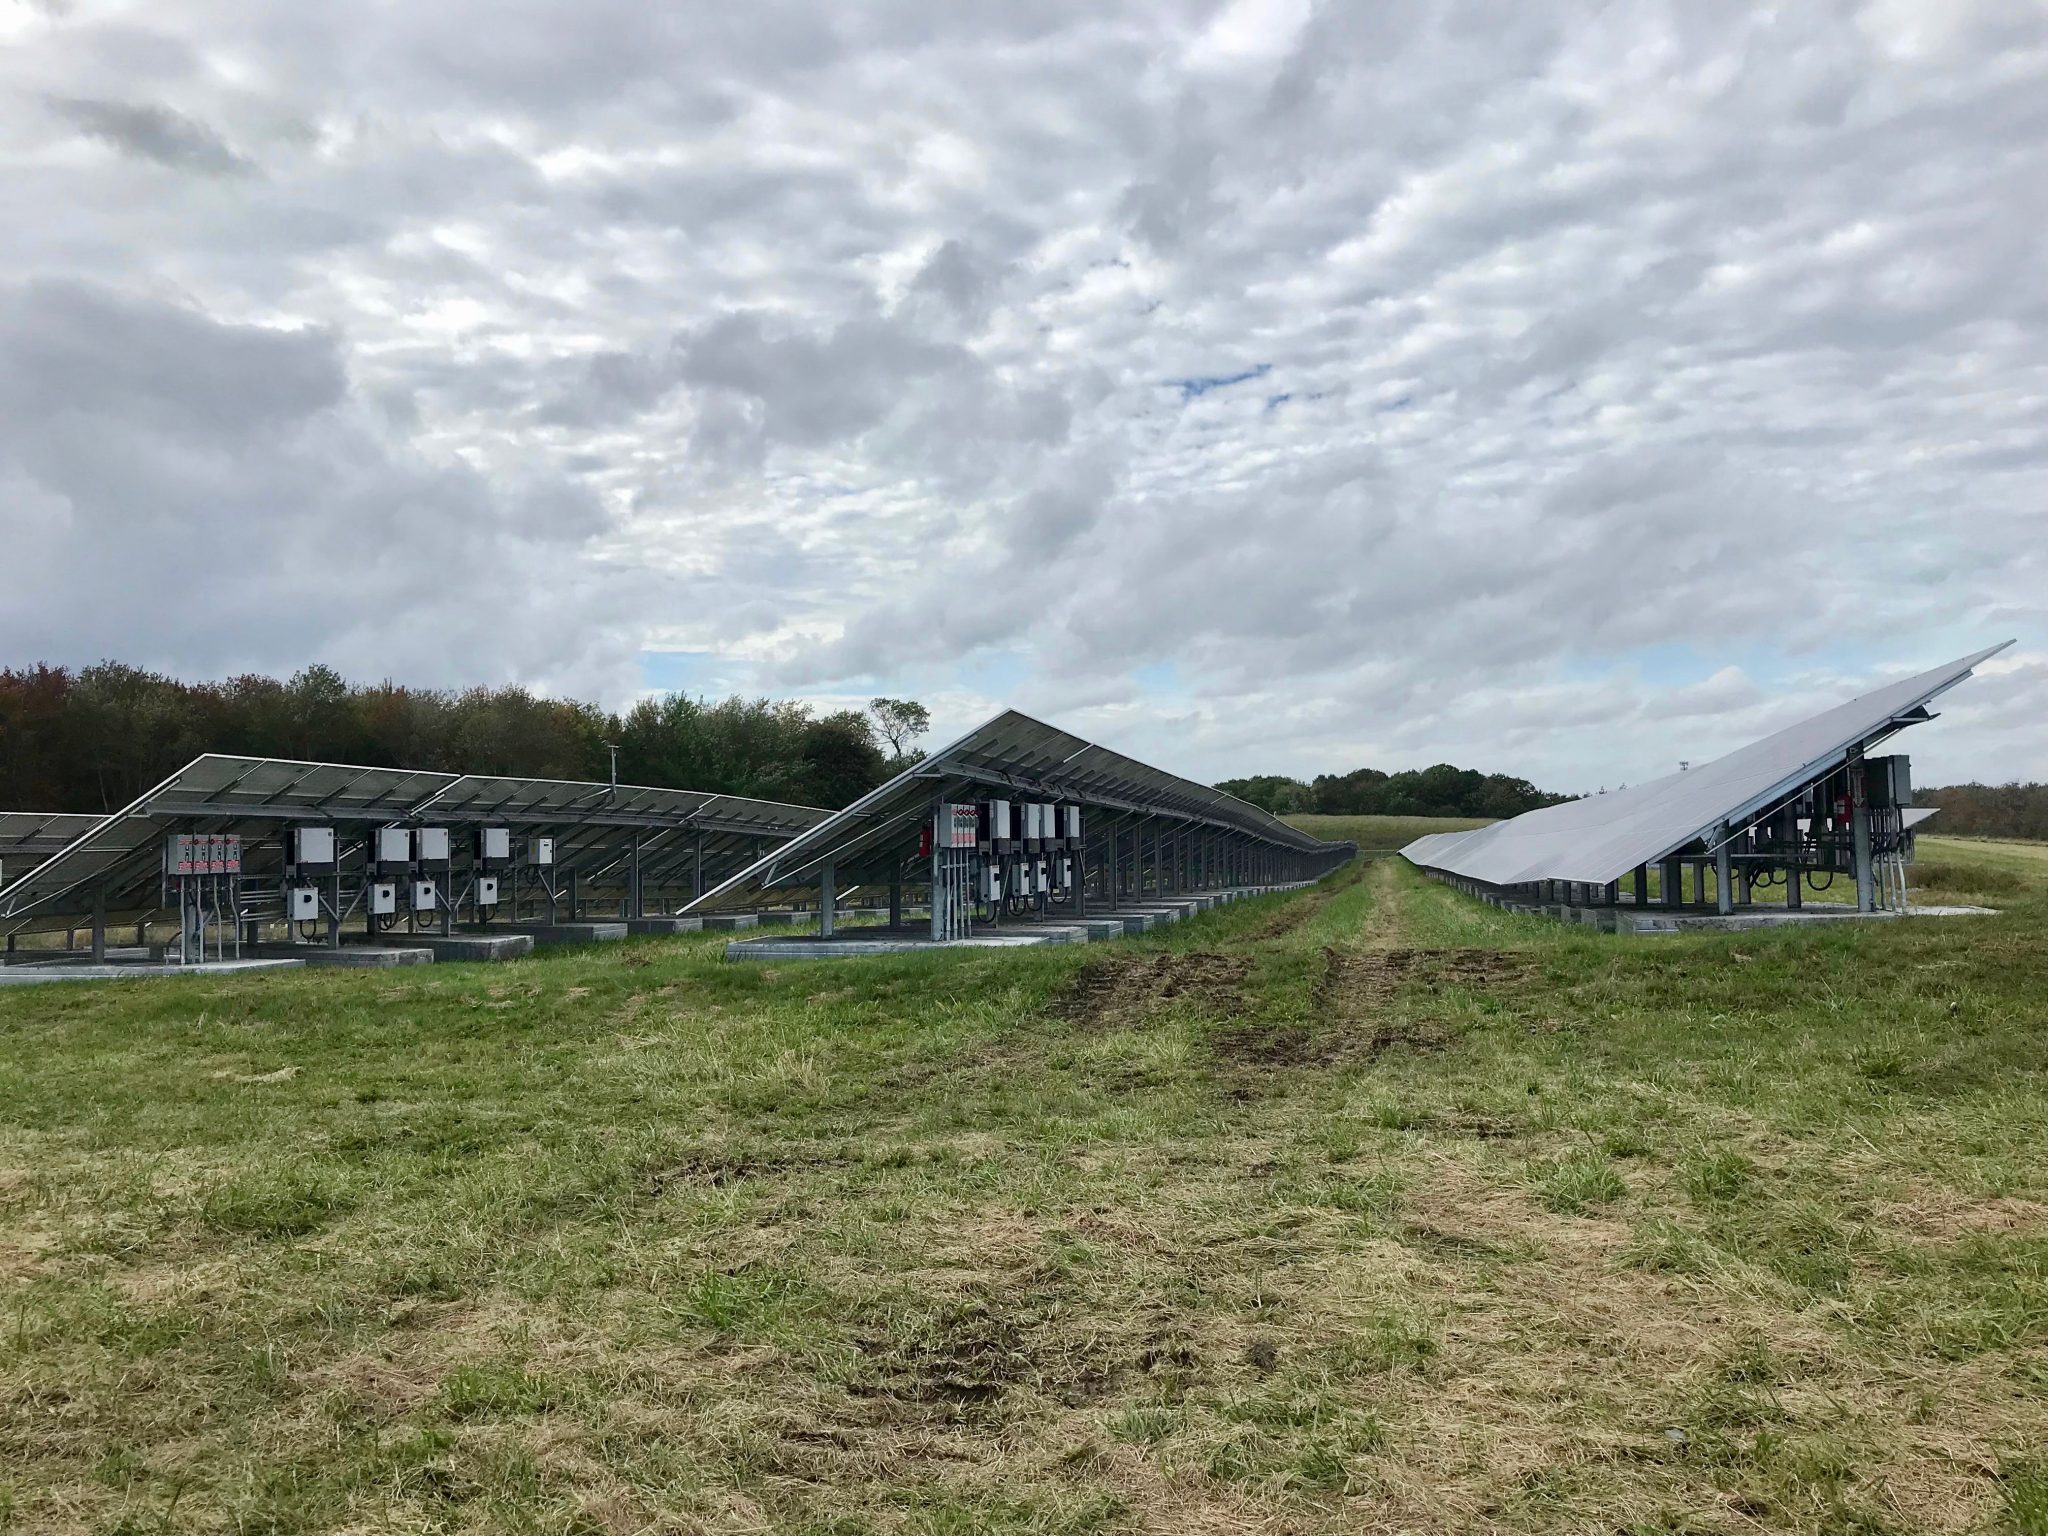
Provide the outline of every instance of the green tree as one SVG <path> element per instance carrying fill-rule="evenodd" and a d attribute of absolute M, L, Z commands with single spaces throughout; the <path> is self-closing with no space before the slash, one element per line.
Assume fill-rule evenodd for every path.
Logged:
<path fill-rule="evenodd" d="M 878 697 L 870 701 L 869 709 L 875 728 L 887 744 L 891 760 L 899 766 L 921 760 L 923 753 L 913 747 L 914 742 L 930 730 L 930 713 L 926 707 L 913 700 Z"/>

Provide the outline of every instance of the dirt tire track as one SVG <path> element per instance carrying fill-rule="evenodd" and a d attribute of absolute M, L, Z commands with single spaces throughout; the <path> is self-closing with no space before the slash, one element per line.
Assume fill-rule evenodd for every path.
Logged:
<path fill-rule="evenodd" d="M 1252 957 L 1209 951 L 1188 951 L 1139 956 L 1118 956 L 1091 962 L 1078 972 L 1054 1005 L 1054 1012 L 1084 1028 L 1109 1029 L 1137 1021 L 1166 1003 L 1189 996 L 1218 1011 L 1231 1012 L 1242 1006 L 1242 984 L 1252 965 Z"/>
<path fill-rule="evenodd" d="M 1242 1025 L 1222 1031 L 1212 1038 L 1212 1049 L 1227 1060 L 1248 1066 L 1329 1065 L 1341 1061 L 1370 1063 L 1394 1048 L 1431 1052 L 1447 1049 L 1455 1036 L 1438 1020 L 1413 1016 L 1398 1006 L 1398 993 L 1406 985 L 1488 987 L 1519 979 L 1529 968 L 1524 957 L 1500 950 L 1430 950 L 1387 948 L 1329 948 L 1323 949 L 1323 969 L 1311 994 L 1312 1024 Z"/>

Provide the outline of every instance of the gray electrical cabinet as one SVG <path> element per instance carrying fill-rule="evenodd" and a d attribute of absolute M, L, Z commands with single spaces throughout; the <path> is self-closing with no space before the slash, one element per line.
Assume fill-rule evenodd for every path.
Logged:
<path fill-rule="evenodd" d="M 410 829 L 399 827 L 385 827 L 376 830 L 373 843 L 376 863 L 403 865 L 411 862 L 412 852 L 412 841 Z"/>
<path fill-rule="evenodd" d="M 529 839 L 528 848 L 528 863 L 537 866 L 552 866 L 555 860 L 555 839 L 551 836 L 536 836 Z"/>
<path fill-rule="evenodd" d="M 417 856 L 422 863 L 446 863 L 450 857 L 450 834 L 446 828 L 434 827 L 418 828 L 416 835 Z"/>
<path fill-rule="evenodd" d="M 395 914 L 397 909 L 397 888 L 395 882 L 382 881 L 369 884 L 366 895 L 367 911 L 373 916 L 389 916 Z"/>
<path fill-rule="evenodd" d="M 1895 809 L 1911 806 L 1910 758 L 1902 753 L 1864 759 L 1865 789 L 1868 805 L 1874 809 Z"/>
<path fill-rule="evenodd" d="M 307 826 L 291 829 L 291 862 L 295 865 L 332 865 L 335 861 L 335 829 L 324 826 Z"/>
<path fill-rule="evenodd" d="M 506 827 L 487 826 L 478 830 L 478 856 L 485 861 L 496 863 L 509 862 L 511 855 L 511 830 Z"/>

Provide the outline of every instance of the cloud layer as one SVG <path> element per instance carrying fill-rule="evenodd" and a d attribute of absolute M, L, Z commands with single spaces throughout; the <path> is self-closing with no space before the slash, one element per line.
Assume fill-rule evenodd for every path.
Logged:
<path fill-rule="evenodd" d="M 947 728 L 1009 701 L 1197 775 L 1456 760 L 1578 789 L 1645 776 L 1736 744 L 1810 698 L 2018 634 L 2023 645 L 1915 745 L 1926 777 L 2048 775 L 2048 14 L 2026 0 L 1779 7 L 1224 4 L 658 7 L 626 2 L 370 8 L 0 4 L 0 539 L 14 553 L 0 653 L 77 662 L 109 655 L 192 673 L 305 662 L 442 684 L 514 678 L 619 700 L 654 682 L 837 698 L 888 690 L 933 698 Z"/>

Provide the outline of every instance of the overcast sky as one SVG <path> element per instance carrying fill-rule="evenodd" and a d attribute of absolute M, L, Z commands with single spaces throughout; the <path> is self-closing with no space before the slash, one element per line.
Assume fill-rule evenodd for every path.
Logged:
<path fill-rule="evenodd" d="M 2018 637 L 1912 744 L 1920 779 L 2048 777 L 2048 8 L 2037 0 L 1782 4 L 987 3 L 440 0 L 410 5 L 0 0 L 0 662 L 126 660 L 197 678 L 325 661 L 353 676 L 443 685 L 514 680 L 620 704 L 648 690 L 929 700 L 945 734 L 1010 703 L 1194 777 L 1460 762 L 1580 790 L 1669 772 L 1879 679 Z"/>

